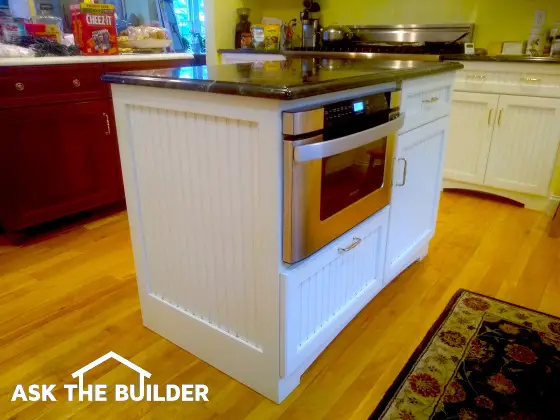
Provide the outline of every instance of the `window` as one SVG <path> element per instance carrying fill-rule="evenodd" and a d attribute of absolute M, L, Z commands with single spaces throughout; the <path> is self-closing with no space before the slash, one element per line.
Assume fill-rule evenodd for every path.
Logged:
<path fill-rule="evenodd" d="M 179 32 L 183 45 L 187 47 L 187 51 L 197 53 L 205 53 L 206 48 L 205 45 L 206 36 L 205 25 L 204 0 L 173 0 L 173 8 Z"/>

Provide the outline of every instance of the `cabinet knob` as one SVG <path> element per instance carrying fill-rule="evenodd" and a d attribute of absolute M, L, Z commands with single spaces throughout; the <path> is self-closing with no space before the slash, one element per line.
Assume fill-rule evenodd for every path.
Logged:
<path fill-rule="evenodd" d="M 15 85 L 16 90 L 21 91 L 23 91 L 25 87 L 23 83 L 19 82 L 18 81 Z"/>
<path fill-rule="evenodd" d="M 81 84 L 79 79 L 73 79 L 72 84 L 73 82 L 73 86 L 77 87 L 81 86 L 79 85 Z"/>

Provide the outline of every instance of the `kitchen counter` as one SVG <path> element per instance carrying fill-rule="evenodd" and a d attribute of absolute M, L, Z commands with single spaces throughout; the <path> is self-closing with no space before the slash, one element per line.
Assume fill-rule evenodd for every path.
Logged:
<path fill-rule="evenodd" d="M 324 60 L 308 58 L 310 59 L 291 59 L 280 62 L 234 64 L 215 66 L 202 66 L 186 68 L 147 70 L 105 74 L 101 80 L 112 83 L 206 92 L 287 100 L 297 99 L 389 82 L 400 82 L 407 79 L 461 69 L 463 65 L 453 62 L 440 63 L 434 62 L 374 60 L 368 61 L 344 60 L 340 59 Z"/>
<path fill-rule="evenodd" d="M 102 56 L 76 56 L 54 57 L 4 57 L 0 58 L 0 67 L 5 66 L 25 66 L 48 65 L 70 64 L 93 63 L 131 62 L 144 61 L 181 60 L 179 59 L 193 59 L 195 55 L 188 53 L 169 53 L 151 54 L 125 54 Z"/>
<path fill-rule="evenodd" d="M 508 62 L 531 63 L 548 64 L 546 63 L 555 64 L 560 64 L 560 57 L 537 57 L 521 55 L 486 56 L 459 54 L 455 54 L 453 55 L 442 55 L 441 57 L 443 61 L 471 61 L 494 62 Z"/>

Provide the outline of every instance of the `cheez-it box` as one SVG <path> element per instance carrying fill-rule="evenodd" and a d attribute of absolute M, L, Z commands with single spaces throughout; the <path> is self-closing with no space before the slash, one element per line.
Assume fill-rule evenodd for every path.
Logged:
<path fill-rule="evenodd" d="M 79 3 L 81 4 L 70 4 L 71 17 L 75 43 L 79 47 L 83 54 L 90 55 L 109 55 L 118 53 L 115 10 L 113 5 L 107 4 Z"/>

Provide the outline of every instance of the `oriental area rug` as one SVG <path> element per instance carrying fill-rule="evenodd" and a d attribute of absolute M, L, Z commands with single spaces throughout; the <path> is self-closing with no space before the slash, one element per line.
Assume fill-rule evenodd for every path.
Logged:
<path fill-rule="evenodd" d="M 444 419 L 474 420 L 479 419 L 527 420 L 532 419 L 560 419 L 560 319 L 555 317 L 464 290 L 459 290 L 407 363 L 370 418 L 387 420 Z"/>

